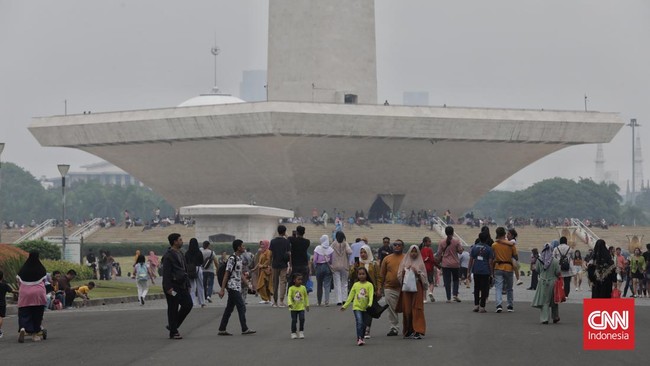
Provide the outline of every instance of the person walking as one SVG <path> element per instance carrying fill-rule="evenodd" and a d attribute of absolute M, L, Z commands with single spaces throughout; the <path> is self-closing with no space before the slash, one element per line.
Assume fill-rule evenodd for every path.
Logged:
<path fill-rule="evenodd" d="M 267 240 L 261 240 L 259 246 L 259 254 L 257 264 L 253 269 L 257 274 L 257 283 L 255 284 L 256 290 L 261 299 L 260 304 L 271 304 L 271 298 L 273 295 L 272 270 L 271 265 L 271 253 L 269 250 L 270 242 Z"/>
<path fill-rule="evenodd" d="M 163 287 L 168 307 L 167 311 L 169 338 L 178 340 L 182 338 L 178 330 L 187 316 L 192 311 L 192 300 L 189 291 L 190 284 L 187 272 L 187 265 L 181 250 L 183 243 L 181 235 L 177 233 L 173 233 L 168 236 L 168 240 L 170 247 L 164 255 L 162 260 L 163 266 Z"/>
<path fill-rule="evenodd" d="M 374 287 L 372 283 L 368 282 L 368 273 L 365 267 L 359 267 L 357 274 L 358 281 L 354 283 L 352 287 L 345 303 L 341 305 L 340 311 L 345 311 L 348 306 L 353 302 L 353 310 L 355 319 L 356 329 L 357 345 L 362 347 L 365 343 L 364 336 L 368 316 L 367 310 L 372 304 L 374 293 Z"/>
<path fill-rule="evenodd" d="M 305 311 L 309 312 L 309 301 L 306 288 L 303 284 L 303 275 L 298 272 L 292 275 L 293 280 L 288 292 L 288 306 L 290 310 L 291 318 L 291 339 L 304 339 Z M 299 319 L 299 328 L 297 328 L 297 323 Z"/>
<path fill-rule="evenodd" d="M 641 254 L 641 249 L 637 247 L 634 250 L 634 255 L 630 259 L 630 271 L 632 279 L 632 297 L 639 297 L 642 295 L 643 287 L 642 289 L 643 282 L 645 278 L 646 266 L 647 265 L 644 258 Z"/>
<path fill-rule="evenodd" d="M 572 260 L 573 262 L 574 254 L 573 250 L 567 243 L 567 238 L 563 236 L 559 239 L 559 244 L 553 251 L 554 257 L 558 260 L 560 264 L 560 268 L 564 282 L 564 289 L 566 297 L 568 298 L 570 291 L 572 278 L 575 274 L 573 271 Z"/>
<path fill-rule="evenodd" d="M 155 284 L 155 280 L 158 276 L 159 260 L 158 256 L 156 255 L 154 251 L 150 251 L 147 260 L 149 267 L 150 276 L 152 285 L 153 284 Z"/>
<path fill-rule="evenodd" d="M 445 233 L 448 237 L 440 241 L 437 250 L 437 256 L 442 258 L 440 265 L 441 265 L 443 274 L 443 280 L 446 293 L 447 303 L 452 303 L 452 280 L 453 282 L 453 300 L 456 302 L 461 302 L 459 296 L 459 274 L 460 262 L 459 255 L 463 250 L 459 240 L 454 237 L 454 230 L 452 226 L 447 226 L 445 229 Z"/>
<path fill-rule="evenodd" d="M 199 249 L 198 240 L 195 238 L 191 238 L 189 244 L 188 250 L 185 254 L 185 258 L 188 270 L 188 276 L 190 283 L 190 295 L 194 306 L 205 307 L 205 298 L 203 282 L 203 273 L 202 269 L 203 263 L 203 255 Z"/>
<path fill-rule="evenodd" d="M 306 282 L 310 276 L 309 267 L 308 250 L 310 246 L 310 241 L 304 237 L 305 233 L 305 227 L 299 225 L 296 229 L 296 236 L 289 239 L 291 246 L 291 274 L 300 273 L 303 277 L 303 282 Z"/>
<path fill-rule="evenodd" d="M 366 280 L 373 284 L 375 290 L 374 295 L 375 297 L 373 301 L 378 300 L 380 296 L 377 291 L 376 285 L 377 286 L 380 268 L 378 263 L 375 260 L 371 249 L 366 243 L 360 248 L 359 255 L 359 261 L 354 263 L 349 272 L 350 283 L 354 283 L 358 281 L 358 269 L 362 267 L 366 268 L 368 276 Z M 372 317 L 368 316 L 366 319 L 366 325 L 364 337 L 366 339 L 370 339 L 370 329 L 372 325 Z"/>
<path fill-rule="evenodd" d="M 529 288 L 526 289 L 529 290 L 536 290 L 538 282 L 538 278 L 539 274 L 537 271 L 537 267 L 536 265 L 539 258 L 539 253 L 537 248 L 533 248 L 531 252 L 530 268 L 531 272 L 531 284 Z"/>
<path fill-rule="evenodd" d="M 321 306 L 324 295 L 324 305 L 329 307 L 329 298 L 332 281 L 332 271 L 331 267 L 333 251 L 330 245 L 328 235 L 322 235 L 320 239 L 320 244 L 315 248 L 313 258 L 313 264 L 315 268 L 317 292 L 317 302 L 318 306 Z"/>
<path fill-rule="evenodd" d="M 556 279 L 561 278 L 561 272 L 558 260 L 554 258 L 553 252 L 549 243 L 547 243 L 541 253 L 540 258 L 536 263 L 537 271 L 539 274 L 539 281 L 533 301 L 532 306 L 540 309 L 540 322 L 543 324 L 548 324 L 550 319 L 555 323 L 560 322 L 559 311 L 559 304 L 555 302 L 554 293 Z"/>
<path fill-rule="evenodd" d="M 494 259 L 494 254 L 490 246 L 486 244 L 489 237 L 487 233 L 481 232 L 479 235 L 479 241 L 472 248 L 470 253 L 469 268 L 469 272 L 473 274 L 474 278 L 474 312 L 486 313 L 486 303 L 489 293 L 492 270 Z"/>
<path fill-rule="evenodd" d="M 214 287 L 215 269 L 217 268 L 218 262 L 217 257 L 213 250 L 210 249 L 210 241 L 204 241 L 200 250 L 202 254 L 203 260 L 202 268 L 203 284 L 204 292 L 206 301 L 212 303 L 211 295 L 213 295 Z"/>
<path fill-rule="evenodd" d="M 147 295 L 149 288 L 148 283 L 150 279 L 150 275 L 148 266 L 145 262 L 145 258 L 144 255 L 139 255 L 134 266 L 134 272 L 131 278 L 136 280 L 136 283 L 138 295 L 138 299 L 142 305 L 146 304 L 145 303 L 145 299 Z"/>
<path fill-rule="evenodd" d="M 606 242 L 602 239 L 600 239 L 595 242 L 593 255 L 587 267 L 588 278 L 592 285 L 592 298 L 611 298 L 613 285 L 616 283 L 616 264 L 612 258 L 611 254 L 606 245 Z"/>
<path fill-rule="evenodd" d="M 493 267 L 493 275 L 495 282 L 496 312 L 500 314 L 503 310 L 502 302 L 503 292 L 505 290 L 507 297 L 507 312 L 514 312 L 513 279 L 513 274 L 514 268 L 512 259 L 518 259 L 518 255 L 516 247 L 510 241 L 506 239 L 506 229 L 499 226 L 496 230 L 496 241 L 491 245 L 495 256 Z"/>
<path fill-rule="evenodd" d="M 398 278 L 402 284 L 400 297 L 397 308 L 403 315 L 403 337 L 409 339 L 422 339 L 426 332 L 426 324 L 423 305 L 428 284 L 425 265 L 417 245 L 412 245 L 406 255 L 404 255 L 398 270 Z"/>
<path fill-rule="evenodd" d="M 242 334 L 247 335 L 256 333 L 256 331 L 249 328 L 247 324 L 245 315 L 246 311 L 246 307 L 241 292 L 242 282 L 246 282 L 245 277 L 242 277 L 242 264 L 241 255 L 246 251 L 242 240 L 235 239 L 232 244 L 234 255 L 230 256 L 227 261 L 226 268 L 223 280 L 219 293 L 219 297 L 223 298 L 227 288 L 228 296 L 227 303 L 221 321 L 219 328 L 218 335 L 223 336 L 231 336 L 232 334 L 226 331 L 229 319 L 235 307 L 237 308 Z"/>
<path fill-rule="evenodd" d="M 333 250 L 332 261 L 331 268 L 332 266 L 334 285 L 334 289 L 337 301 L 337 306 L 341 306 L 345 299 L 348 292 L 348 277 L 349 265 L 348 261 L 349 255 L 353 252 L 346 240 L 345 234 L 340 231 L 336 233 L 336 241 L 331 245 Z"/>
<path fill-rule="evenodd" d="M 577 292 L 581 291 L 582 279 L 582 273 L 584 270 L 585 264 L 580 251 L 575 249 L 574 253 L 574 257 L 572 265 L 573 265 L 573 272 L 575 273 L 574 282 L 574 286 Z"/>
<path fill-rule="evenodd" d="M 18 293 L 18 327 L 19 331 L 18 342 L 23 344 L 25 335 L 31 335 L 34 342 L 40 341 L 46 337 L 46 331 L 42 329 L 42 324 L 45 307 L 47 303 L 45 284 L 47 272 L 40 260 L 38 251 L 31 251 L 27 259 L 18 272 L 16 277 L 19 288 Z"/>
<path fill-rule="evenodd" d="M 273 286 L 273 307 L 287 307 L 284 301 L 287 290 L 287 274 L 289 269 L 291 244 L 286 237 L 286 227 L 283 225 L 279 225 L 277 229 L 278 236 L 270 241 L 270 247 L 272 262 Z M 278 296 L 280 298 L 280 302 L 278 305 Z"/>
<path fill-rule="evenodd" d="M 431 247 L 432 242 L 429 236 L 423 238 L 421 246 L 421 253 L 426 269 L 427 276 L 427 280 L 429 284 L 427 293 L 429 302 L 435 302 L 434 294 L 433 294 L 435 282 L 435 259 L 433 251 Z M 425 298 L 425 304 L 427 301 L 427 299 Z"/>
<path fill-rule="evenodd" d="M 381 263 L 380 273 L 378 281 L 377 290 L 385 299 L 389 306 L 388 311 L 389 315 L 390 329 L 386 336 L 397 336 L 399 333 L 399 321 L 397 315 L 397 307 L 401 289 L 401 283 L 398 278 L 399 268 L 404 256 L 403 251 L 404 242 L 398 239 L 393 244 L 393 253 L 385 257 Z"/>

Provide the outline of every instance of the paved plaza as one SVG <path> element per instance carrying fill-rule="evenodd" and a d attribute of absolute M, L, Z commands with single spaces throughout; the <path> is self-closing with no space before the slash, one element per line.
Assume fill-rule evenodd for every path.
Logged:
<path fill-rule="evenodd" d="M 444 290 L 439 286 L 436 290 L 437 303 L 425 305 L 427 333 L 423 340 L 405 340 L 400 337 L 387 337 L 387 314 L 373 323 L 372 337 L 364 347 L 356 347 L 353 315 L 350 309 L 343 313 L 335 306 L 313 307 L 306 317 L 305 340 L 289 340 L 290 310 L 258 305 L 256 297 L 249 297 L 247 316 L 249 326 L 259 333 L 242 337 L 236 313 L 231 318 L 228 330 L 236 335 L 229 337 L 216 336 L 224 302 L 217 301 L 206 308 L 194 308 L 180 330 L 184 340 L 169 340 L 164 326 L 166 322 L 166 305 L 164 300 L 149 301 L 143 306 L 133 303 L 94 307 L 45 313 L 45 322 L 50 334 L 45 342 L 34 343 L 28 338 L 23 345 L 16 342 L 17 322 L 15 315 L 5 319 L 5 337 L 0 340 L 0 358 L 2 365 L 53 364 L 78 365 L 171 365 L 175 364 L 212 365 L 258 364 L 263 365 L 345 365 L 357 363 L 380 365 L 399 363 L 418 365 L 432 364 L 445 365 L 602 365 L 604 361 L 620 364 L 643 364 L 649 355 L 650 333 L 646 330 L 650 321 L 650 299 L 636 299 L 636 351 L 582 351 L 582 307 L 579 302 L 589 292 L 572 292 L 570 302 L 560 306 L 561 323 L 554 325 L 538 324 L 539 310 L 529 307 L 533 292 L 525 290 L 526 284 L 516 288 L 515 313 L 494 314 L 493 295 L 486 314 L 472 313 L 471 289 L 461 288 L 462 304 L 442 302 Z"/>

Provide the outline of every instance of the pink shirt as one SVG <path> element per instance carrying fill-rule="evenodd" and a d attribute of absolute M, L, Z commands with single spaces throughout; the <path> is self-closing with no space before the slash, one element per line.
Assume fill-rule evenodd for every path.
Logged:
<path fill-rule="evenodd" d="M 34 282 L 36 283 L 28 282 L 22 282 L 21 280 L 19 290 L 18 307 L 39 306 L 45 306 L 47 303 L 45 285 L 44 281 Z"/>
<path fill-rule="evenodd" d="M 460 263 L 458 255 L 458 252 L 461 246 L 460 241 L 455 238 L 452 239 L 448 249 L 447 246 L 446 237 L 440 241 L 438 247 L 437 253 L 443 253 L 441 267 L 448 268 L 460 268 Z"/>

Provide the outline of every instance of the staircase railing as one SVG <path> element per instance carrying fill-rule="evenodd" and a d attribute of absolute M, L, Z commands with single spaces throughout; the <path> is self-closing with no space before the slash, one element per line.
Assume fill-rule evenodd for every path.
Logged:
<path fill-rule="evenodd" d="M 72 233 L 69 237 L 72 238 L 79 238 L 83 237 L 86 238 L 95 232 L 100 228 L 100 221 L 102 221 L 98 218 L 96 218 L 88 222 Z"/>
<path fill-rule="evenodd" d="M 600 239 L 595 233 L 580 220 L 575 218 L 571 218 L 571 224 L 576 227 L 576 235 L 588 245 L 593 248 L 596 241 Z"/>
<path fill-rule="evenodd" d="M 435 217 L 431 220 L 433 220 L 433 228 L 442 238 L 446 238 L 447 236 L 445 232 L 445 228 L 450 225 L 445 223 L 442 219 L 438 217 Z M 455 238 L 457 238 L 460 242 L 462 246 L 467 247 L 469 246 L 467 242 L 461 237 L 456 233 L 454 233 Z"/>
<path fill-rule="evenodd" d="M 53 219 L 48 219 L 37 226 L 16 240 L 13 244 L 18 244 L 25 241 L 34 240 L 42 237 L 54 228 L 54 224 L 55 220 Z"/>

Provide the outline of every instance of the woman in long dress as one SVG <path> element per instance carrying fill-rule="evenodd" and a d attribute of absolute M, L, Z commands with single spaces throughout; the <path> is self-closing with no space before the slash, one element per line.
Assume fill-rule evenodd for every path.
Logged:
<path fill-rule="evenodd" d="M 150 251 L 147 260 L 149 267 L 149 271 L 152 284 L 155 284 L 155 278 L 158 277 L 159 260 L 158 256 L 153 252 L 155 251 Z"/>
<path fill-rule="evenodd" d="M 422 339 L 426 332 L 426 323 L 424 313 L 424 301 L 425 291 L 428 287 L 428 282 L 426 268 L 419 249 L 417 245 L 412 245 L 400 264 L 398 271 L 398 279 L 403 284 L 406 279 L 408 271 L 412 271 L 415 276 L 417 292 L 411 292 L 401 291 L 399 301 L 397 307 L 397 312 L 403 312 L 403 332 L 404 338 L 415 339 Z"/>
<path fill-rule="evenodd" d="M 272 278 L 271 259 L 270 242 L 267 240 L 262 240 L 260 243 L 259 259 L 256 267 L 257 277 L 256 289 L 261 299 L 260 304 L 271 304 L 271 298 L 273 295 L 273 285 Z"/>
<path fill-rule="evenodd" d="M 334 285 L 334 289 L 337 301 L 337 306 L 341 306 L 348 296 L 348 281 L 349 261 L 349 257 L 352 252 L 351 246 L 347 243 L 345 235 L 341 230 L 335 234 L 336 240 L 331 245 L 333 251 L 331 263 Z"/>
<path fill-rule="evenodd" d="M 595 243 L 593 255 L 587 267 L 588 278 L 592 284 L 592 298 L 611 298 L 613 285 L 616 284 L 616 265 L 609 250 L 608 249 L 604 240 L 600 239 Z"/>
<path fill-rule="evenodd" d="M 539 275 L 536 292 L 531 306 L 541 309 L 540 316 L 540 322 L 543 324 L 548 324 L 551 316 L 554 324 L 560 321 L 559 312 L 559 307 L 554 298 L 555 281 L 561 276 L 559 261 L 553 257 L 553 250 L 548 242 L 543 249 L 536 263 L 536 268 Z"/>
<path fill-rule="evenodd" d="M 42 327 L 43 315 L 47 302 L 45 284 L 47 274 L 45 268 L 39 259 L 39 253 L 36 251 L 31 251 L 28 258 L 16 276 L 19 288 L 18 309 L 19 336 L 18 341 L 23 344 L 25 335 L 31 335 L 34 342 L 38 342 L 45 338 L 47 333 Z"/>
<path fill-rule="evenodd" d="M 194 306 L 198 306 L 205 307 L 205 296 L 203 282 L 203 273 L 202 269 L 203 261 L 203 255 L 199 249 L 198 240 L 195 238 L 191 238 L 189 244 L 187 252 L 185 253 L 185 257 L 187 265 L 187 270 L 190 281 L 190 293 L 192 300 Z"/>

